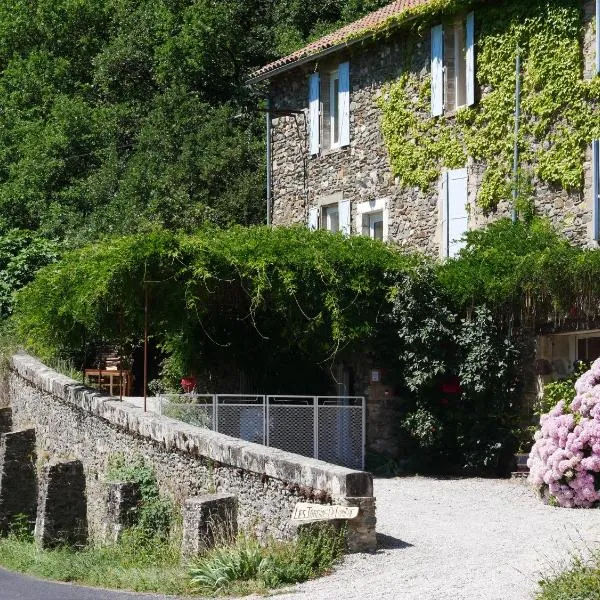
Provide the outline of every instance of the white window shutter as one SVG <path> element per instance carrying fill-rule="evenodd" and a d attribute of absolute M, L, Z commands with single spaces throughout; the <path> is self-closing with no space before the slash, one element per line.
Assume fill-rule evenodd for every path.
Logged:
<path fill-rule="evenodd" d="M 432 28 L 431 35 L 431 108 L 432 116 L 441 116 L 443 113 L 444 99 L 444 84 L 443 61 L 443 26 L 441 25 Z"/>
<path fill-rule="evenodd" d="M 318 207 L 314 207 L 309 209 L 308 218 L 308 227 L 310 230 L 314 230 L 318 229 L 319 225 L 319 211 Z"/>
<path fill-rule="evenodd" d="M 351 219 L 350 200 L 344 200 L 339 202 L 338 206 L 339 218 L 339 230 L 346 236 L 350 235 L 351 227 Z"/>
<path fill-rule="evenodd" d="M 600 140 L 595 140 L 592 144 L 592 169 L 593 183 L 592 187 L 593 211 L 593 239 L 600 242 Z"/>
<path fill-rule="evenodd" d="M 468 198 L 468 178 L 466 169 L 453 170 L 448 172 L 447 188 L 448 192 L 448 257 L 456 257 L 465 244 L 463 237 L 468 230 L 468 212 L 467 208 Z"/>
<path fill-rule="evenodd" d="M 309 82 L 309 137 L 310 135 L 309 150 L 311 155 L 315 155 L 319 153 L 320 141 L 320 81 L 318 72 L 310 75 Z"/>
<path fill-rule="evenodd" d="M 441 203 L 441 254 L 444 258 L 448 256 L 448 239 L 449 241 L 448 232 L 448 214 L 449 200 L 448 171 L 443 176 L 442 182 Z"/>
<path fill-rule="evenodd" d="M 467 105 L 471 106 L 475 104 L 475 16 L 474 11 L 468 14 L 466 22 L 466 97 Z"/>
<path fill-rule="evenodd" d="M 340 129 L 340 146 L 346 146 L 350 144 L 350 73 L 349 62 L 344 62 L 339 65 L 339 107 Z"/>

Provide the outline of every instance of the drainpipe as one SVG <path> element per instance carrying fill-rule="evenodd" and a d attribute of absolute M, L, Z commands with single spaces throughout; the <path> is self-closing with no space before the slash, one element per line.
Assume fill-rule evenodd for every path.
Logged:
<path fill-rule="evenodd" d="M 519 142 L 520 120 L 521 90 L 521 61 L 520 50 L 517 48 L 516 65 L 516 83 L 515 106 L 515 122 L 514 145 L 513 178 L 513 192 L 512 196 L 513 200 L 512 211 L 512 220 L 514 224 L 517 220 L 517 209 L 516 205 L 518 196 L 519 162 Z"/>
<path fill-rule="evenodd" d="M 267 195 L 266 218 L 266 222 L 268 226 L 271 225 L 272 188 L 272 133 L 271 108 L 270 100 L 267 96 L 266 105 L 266 151 L 267 173 Z"/>

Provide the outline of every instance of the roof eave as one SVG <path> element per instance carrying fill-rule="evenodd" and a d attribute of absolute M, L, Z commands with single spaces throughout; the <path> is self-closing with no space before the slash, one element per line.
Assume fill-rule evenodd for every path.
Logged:
<path fill-rule="evenodd" d="M 345 41 L 315 53 L 303 57 L 297 60 L 281 66 L 257 76 L 249 79 L 247 84 L 255 84 L 300 66 L 344 49 L 364 40 L 373 35 L 373 31 L 369 30 L 362 34 L 351 38 Z M 399 22 L 393 22 L 389 27 L 388 31 L 392 30 L 416 19 L 415 15 Z"/>

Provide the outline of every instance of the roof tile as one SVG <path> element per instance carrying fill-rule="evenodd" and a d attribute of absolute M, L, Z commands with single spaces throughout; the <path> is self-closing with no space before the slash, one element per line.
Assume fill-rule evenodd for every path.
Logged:
<path fill-rule="evenodd" d="M 301 49 L 266 65 L 257 70 L 252 74 L 252 78 L 263 78 L 271 72 L 288 65 L 290 66 L 297 61 L 333 47 L 342 43 L 350 37 L 370 30 L 384 23 L 389 19 L 411 9 L 428 4 L 432 0 L 398 0 L 388 5 L 313 42 Z"/>

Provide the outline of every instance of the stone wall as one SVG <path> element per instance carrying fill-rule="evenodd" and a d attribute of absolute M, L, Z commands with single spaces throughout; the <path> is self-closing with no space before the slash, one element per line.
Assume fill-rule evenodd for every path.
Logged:
<path fill-rule="evenodd" d="M 238 522 L 240 529 L 253 530 L 258 534 L 284 538 L 292 536 L 295 530 L 289 520 L 294 504 L 300 501 L 368 506 L 357 519 L 349 523 L 349 545 L 355 549 L 374 549 L 375 542 L 373 489 L 371 475 L 240 440 L 149 413 L 119 400 L 105 396 L 51 370 L 26 354 L 13 356 L 13 370 L 9 382 L 14 427 L 35 427 L 38 459 L 43 463 L 52 460 L 80 460 L 85 472 L 89 536 L 96 540 L 103 539 L 107 516 L 108 482 L 106 476 L 109 458 L 117 453 L 142 456 L 155 470 L 161 493 L 169 495 L 181 508 L 188 497 L 217 492 L 232 494 L 238 498 Z"/>
<path fill-rule="evenodd" d="M 313 62 L 273 78 L 271 82 L 270 97 L 275 107 L 306 108 L 303 115 L 283 116 L 273 119 L 273 224 L 307 223 L 309 208 L 344 199 L 352 201 L 352 231 L 357 232 L 356 206 L 364 201 L 383 200 L 389 212 L 388 239 L 435 256 L 439 254 L 441 235 L 439 189 L 425 193 L 416 188 L 402 188 L 392 173 L 380 128 L 381 113 L 376 102 L 386 84 L 396 81 L 401 74 L 406 53 L 406 32 L 398 31 L 384 39 L 353 46 L 331 58 Z M 350 146 L 309 156 L 307 129 L 308 76 L 311 72 L 328 70 L 328 59 L 333 67 L 343 60 L 350 60 L 351 83 L 350 100 Z M 585 246 L 592 246 L 592 198 L 591 151 L 586 155 L 584 192 L 569 192 L 554 189 L 540 182 L 534 182 L 536 211 L 547 216 L 575 242 Z M 492 214 L 484 214 L 475 202 L 483 171 L 482 165 L 469 161 L 467 165 L 469 185 L 470 228 L 481 227 L 491 220 L 510 215 L 510 204 L 502 203 Z M 595 36 L 593 24 L 595 0 L 586 0 L 582 2 L 585 17 L 584 72 L 587 78 L 593 73 L 595 54 Z M 430 36 L 425 32 L 411 51 L 410 69 L 423 81 L 430 75 Z"/>

